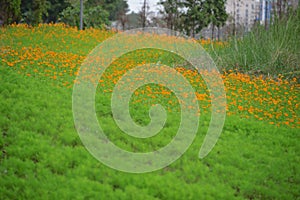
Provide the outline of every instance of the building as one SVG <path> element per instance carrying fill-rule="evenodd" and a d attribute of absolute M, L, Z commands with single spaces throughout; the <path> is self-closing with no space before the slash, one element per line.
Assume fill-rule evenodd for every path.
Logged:
<path fill-rule="evenodd" d="M 231 35 L 242 35 L 246 32 L 250 31 L 254 24 L 259 20 L 260 14 L 260 0 L 227 0 L 226 3 L 226 12 L 229 14 L 228 19 L 224 27 L 221 28 L 216 31 L 212 32 L 212 27 L 210 26 L 202 30 L 200 36 L 206 38 L 225 38 Z"/>
<path fill-rule="evenodd" d="M 226 10 L 229 15 L 229 19 L 228 23 L 232 24 L 236 27 L 243 27 L 245 32 L 250 31 L 250 30 L 255 22 L 259 20 L 260 12 L 260 8 L 261 8 L 259 0 L 227 0 L 226 6 Z"/>
<path fill-rule="evenodd" d="M 231 23 L 235 23 L 236 26 L 241 26 L 245 28 L 245 31 L 249 31 L 252 27 L 255 22 L 260 22 L 260 24 L 268 24 L 273 16 L 276 14 L 277 16 L 281 11 L 285 15 L 290 7 L 296 9 L 298 5 L 298 0 L 227 0 L 226 9 L 227 13 L 230 15 Z"/>
<path fill-rule="evenodd" d="M 285 15 L 289 15 L 287 14 L 291 11 L 290 9 L 294 10 L 297 9 L 298 5 L 298 0 L 261 0 L 260 3 L 260 20 L 261 24 L 262 24 L 267 21 L 268 23 L 274 15 L 277 15 L 279 17 Z"/>

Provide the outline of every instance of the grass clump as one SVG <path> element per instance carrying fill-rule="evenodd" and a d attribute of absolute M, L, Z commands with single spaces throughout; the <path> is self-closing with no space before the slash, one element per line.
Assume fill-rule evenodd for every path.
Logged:
<path fill-rule="evenodd" d="M 281 20 L 275 18 L 272 24 L 266 30 L 264 26 L 258 25 L 250 32 L 241 38 L 236 38 L 234 37 L 229 39 L 224 48 L 216 48 L 212 46 L 210 50 L 218 65 L 225 70 L 236 69 L 242 72 L 256 75 L 261 74 L 274 77 L 280 74 L 288 78 L 296 77 L 300 75 L 300 9 L 299 9 L 285 19 Z"/>

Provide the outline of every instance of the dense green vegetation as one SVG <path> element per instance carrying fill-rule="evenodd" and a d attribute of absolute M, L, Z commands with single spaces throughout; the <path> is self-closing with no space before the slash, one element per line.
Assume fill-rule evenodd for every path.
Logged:
<path fill-rule="evenodd" d="M 212 45 L 210 49 L 211 54 L 220 67 L 227 70 L 231 69 L 254 75 L 274 76 L 278 77 L 280 73 L 286 78 L 299 77 L 300 71 L 300 6 L 297 11 L 291 12 L 289 17 L 282 19 L 276 19 L 269 27 L 266 31 L 264 26 L 260 26 L 254 27 L 253 30 L 241 38 L 233 37 L 225 44 L 226 48 L 219 48 Z"/>
<path fill-rule="evenodd" d="M 32 25 L 38 25 L 39 23 L 62 22 L 72 26 L 79 26 L 80 5 L 80 1 L 74 0 L 34 0 L 30 1 L 24 0 L 0 0 L 0 19 L 4 25 L 15 23 L 26 23 Z M 101 27 L 104 25 L 110 25 L 111 21 L 115 21 L 128 12 L 128 6 L 127 1 L 121 0 L 83 0 L 84 6 L 84 18 L 83 22 L 85 27 Z"/>
<path fill-rule="evenodd" d="M 163 14 L 163 20 L 166 21 L 167 27 L 169 29 L 183 32 L 187 35 L 194 37 L 198 33 L 204 28 L 208 27 L 211 23 L 213 27 L 222 27 L 225 23 L 229 15 L 226 12 L 225 5 L 226 1 L 222 0 L 209 0 L 205 1 L 197 0 L 187 0 L 183 1 L 173 0 L 162 0 L 158 3 L 162 6 L 162 8 L 159 13 Z"/>
<path fill-rule="evenodd" d="M 197 154 L 205 133 L 207 121 L 203 121 L 196 140 L 186 154 L 170 166 L 162 170 L 146 174 L 128 174 L 116 171 L 105 166 L 92 157 L 82 145 L 74 127 L 71 108 L 71 90 L 66 88 L 56 88 L 52 83 L 17 74 L 12 70 L 2 65 L 1 70 L 1 146 L 1 162 L 0 169 L 1 175 L 0 192 L 3 199 L 81 199 L 85 198 L 92 199 L 186 199 L 293 199 L 300 195 L 298 187 L 300 183 L 299 170 L 299 129 L 284 127 L 278 128 L 265 122 L 243 119 L 238 116 L 227 117 L 223 133 L 214 150 L 203 160 L 199 160 Z M 107 117 L 103 117 L 103 121 L 112 121 Z M 106 124 L 106 126 L 112 129 L 114 125 Z"/>
<path fill-rule="evenodd" d="M 228 111 L 223 132 L 212 152 L 202 160 L 198 158 L 199 149 L 206 133 L 210 117 L 204 83 L 193 72 L 182 68 L 177 69 L 188 77 L 199 94 L 199 103 L 201 107 L 200 125 L 195 141 L 182 157 L 166 168 L 146 174 L 130 174 L 117 171 L 102 164 L 89 154 L 83 145 L 74 126 L 72 110 L 72 88 L 76 73 L 83 59 L 98 43 L 111 36 L 114 33 L 92 29 L 81 31 L 61 25 L 43 25 L 35 28 L 12 26 L 1 30 L 0 57 L 0 135 L 0 172 L 1 176 L 0 187 L 1 199 L 297 199 L 300 194 L 299 190 L 300 178 L 299 158 L 300 148 L 298 142 L 300 138 L 299 129 L 299 84 L 294 80 L 288 81 L 256 78 L 237 73 L 224 72 L 223 77 L 227 89 Z M 170 108 L 167 125 L 160 134 L 146 141 L 125 137 L 116 125 L 111 114 L 110 102 L 111 88 L 117 76 L 111 76 L 121 69 L 128 70 L 126 62 L 137 64 L 146 63 L 159 58 L 162 62 L 172 65 L 173 62 L 167 54 L 151 50 L 136 51 L 118 60 L 112 65 L 99 85 L 96 104 L 99 121 L 109 137 L 116 145 L 133 152 L 157 149 L 167 144 L 177 130 L 179 113 L 175 110 L 179 103 L 175 101 Z M 141 125 L 147 123 L 149 106 L 156 102 L 162 102 L 167 106 L 174 96 L 155 92 L 167 89 L 149 86 L 153 91 L 132 97 L 132 118 Z M 141 93 L 147 90 L 146 86 L 136 91 Z M 151 97 L 154 93 L 156 98 Z"/>

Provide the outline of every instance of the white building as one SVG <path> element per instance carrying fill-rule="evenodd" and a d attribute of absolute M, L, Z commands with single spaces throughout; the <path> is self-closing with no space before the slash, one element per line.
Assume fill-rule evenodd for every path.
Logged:
<path fill-rule="evenodd" d="M 226 9 L 227 13 L 231 16 L 232 22 L 230 23 L 235 23 L 236 25 L 240 25 L 244 27 L 245 27 L 245 31 L 249 31 L 255 22 L 258 21 L 262 24 L 266 24 L 266 21 L 270 21 L 271 17 L 277 12 L 279 8 L 277 7 L 281 5 L 282 9 L 286 9 L 286 13 L 288 7 L 292 7 L 297 8 L 298 4 L 298 0 L 290 0 L 280 1 L 282 2 L 275 0 L 227 0 Z"/>
<path fill-rule="evenodd" d="M 226 0 L 226 11 L 229 15 L 225 26 L 213 32 L 212 29 L 212 25 L 202 30 L 198 37 L 211 38 L 225 38 L 231 35 L 242 35 L 246 32 L 249 32 L 255 23 L 259 23 L 266 26 L 270 24 L 271 18 L 280 11 L 279 7 L 281 4 L 281 10 L 285 16 L 288 11 L 288 7 L 292 7 L 292 8 L 296 9 L 299 3 L 298 0 L 282 0 L 281 2 L 277 0 Z M 282 4 L 285 3 L 285 5 Z"/>
<path fill-rule="evenodd" d="M 226 10 L 229 15 L 229 23 L 234 23 L 236 27 L 237 26 L 241 26 L 245 28 L 245 31 L 249 31 L 255 22 L 255 21 L 259 20 L 260 12 L 260 1 L 258 0 L 227 0 L 226 6 Z"/>

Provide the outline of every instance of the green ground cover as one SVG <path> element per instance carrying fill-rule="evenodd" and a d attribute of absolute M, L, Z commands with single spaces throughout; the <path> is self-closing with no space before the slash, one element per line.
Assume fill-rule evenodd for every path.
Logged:
<path fill-rule="evenodd" d="M 166 168 L 154 172 L 142 174 L 131 174 L 117 171 L 102 164 L 89 154 L 83 145 L 75 129 L 72 111 L 72 86 L 79 66 L 87 53 L 112 33 L 92 29 L 81 32 L 71 28 L 45 25 L 37 28 L 11 27 L 1 29 L 0 58 L 0 135 L 0 195 L 1 199 L 296 199 L 300 197 L 299 138 L 299 86 L 296 79 L 292 80 L 276 79 L 276 80 L 256 78 L 233 72 L 227 72 L 222 75 L 227 92 L 228 110 L 224 128 L 215 148 L 203 160 L 197 157 L 209 124 L 210 114 L 210 104 L 203 81 L 190 71 L 178 68 L 191 82 L 198 94 L 198 98 L 201 108 L 200 125 L 196 138 L 191 146 L 183 156 Z M 132 117 L 137 123 L 144 124 L 149 123 L 148 113 L 149 107 L 154 103 L 160 102 L 168 108 L 168 120 L 165 129 L 158 135 L 145 141 L 135 139 L 123 135 L 113 120 L 109 102 L 113 83 L 117 80 L 114 75 L 123 65 L 119 59 L 99 84 L 96 105 L 98 120 L 110 139 L 117 145 L 130 151 L 147 151 L 160 148 L 168 143 L 178 128 L 178 103 L 172 93 L 168 94 L 166 88 L 149 85 L 139 89 L 132 99 Z M 150 53 L 140 52 L 129 57 L 135 65 L 151 59 L 169 57 L 162 53 L 149 58 Z"/>

